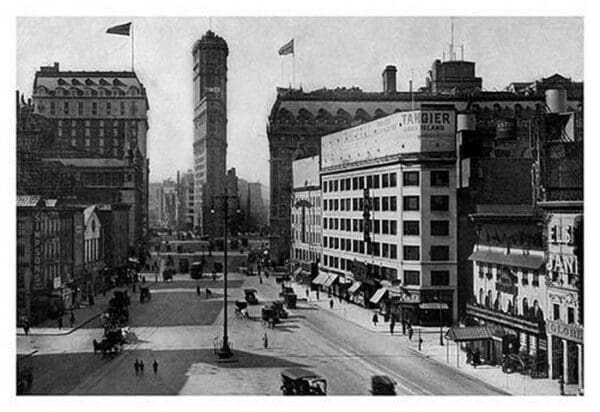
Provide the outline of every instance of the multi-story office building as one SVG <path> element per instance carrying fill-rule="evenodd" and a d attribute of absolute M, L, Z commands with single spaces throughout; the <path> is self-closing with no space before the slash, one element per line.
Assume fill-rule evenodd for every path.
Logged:
<path fill-rule="evenodd" d="M 301 159 L 293 161 L 293 185 L 291 219 L 291 228 L 292 242 L 291 259 L 306 270 L 310 272 L 311 264 L 321 260 L 322 250 L 322 233 L 321 226 L 322 218 L 320 176 L 320 160 L 318 156 Z"/>
<path fill-rule="evenodd" d="M 194 177 L 193 170 L 189 169 L 188 171 L 180 176 L 178 187 L 179 207 L 179 230 L 191 232 L 193 231 L 195 226 L 194 221 Z"/>
<path fill-rule="evenodd" d="M 477 341 L 483 361 L 498 365 L 502 364 L 505 356 L 521 356 L 535 373 L 546 374 L 548 347 L 544 323 L 547 318 L 547 287 L 544 268 L 545 256 L 541 227 L 542 220 L 539 214 L 535 215 L 533 205 L 480 205 L 471 218 L 477 227 L 477 240 L 469 258 L 473 263 L 473 283 L 472 298 L 466 308 L 466 313 L 481 326 L 489 326 L 489 335 L 486 340 Z"/>
<path fill-rule="evenodd" d="M 449 106 L 431 107 L 418 110 L 398 113 L 340 132 L 323 136 L 321 152 L 321 179 L 323 198 L 323 266 L 328 270 L 353 279 L 356 283 L 349 289 L 357 302 L 378 304 L 383 297 L 401 312 L 403 317 L 422 322 L 439 322 L 441 313 L 446 323 L 457 319 L 456 224 L 456 168 L 455 145 L 456 132 L 454 107 Z M 402 287 L 393 291 L 382 288 L 385 283 Z"/>
<path fill-rule="evenodd" d="M 224 39 L 209 30 L 193 45 L 194 130 L 194 141 L 193 145 L 194 163 L 194 192 L 196 223 L 203 235 L 216 236 L 221 236 L 223 221 L 222 209 L 217 206 L 211 214 L 211 209 L 216 196 L 223 195 L 226 183 L 226 160 L 227 138 L 226 134 L 227 116 L 227 66 L 228 46 Z"/>
<path fill-rule="evenodd" d="M 78 201 L 93 203 L 112 203 L 121 202 L 130 205 L 130 246 L 139 247 L 143 244 L 147 229 L 147 202 L 148 180 L 147 137 L 148 126 L 147 113 L 149 107 L 145 89 L 135 72 L 87 71 L 61 71 L 57 62 L 53 66 L 41 67 L 34 77 L 33 98 L 34 113 L 48 119 L 53 141 L 42 142 L 44 149 L 40 157 L 44 164 L 59 164 L 62 170 L 69 170 L 78 181 L 73 184 Z"/>

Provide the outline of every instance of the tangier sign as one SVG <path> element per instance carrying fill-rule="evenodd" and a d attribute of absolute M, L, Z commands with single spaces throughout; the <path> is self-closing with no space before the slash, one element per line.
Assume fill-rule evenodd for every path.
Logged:
<path fill-rule="evenodd" d="M 392 155 L 415 153 L 440 152 L 453 152 L 455 148 L 456 116 L 453 109 L 431 109 L 400 112 L 345 130 L 324 136 L 321 141 L 322 167 L 326 168 L 341 165 L 367 161 Z"/>

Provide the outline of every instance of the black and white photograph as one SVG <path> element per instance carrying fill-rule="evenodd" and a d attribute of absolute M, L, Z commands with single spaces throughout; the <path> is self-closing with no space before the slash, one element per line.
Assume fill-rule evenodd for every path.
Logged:
<path fill-rule="evenodd" d="M 584 34 L 584 16 L 578 13 L 505 15 L 434 14 L 320 15 L 153 15 L 141 9 L 137 14 L 15 15 L 15 77 L 9 76 L 14 126 L 6 136 L 14 162 L 5 171 L 16 179 L 7 187 L 6 210 L 16 221 L 3 229 L 9 242 L 7 301 L 14 381 L 6 391 L 21 399 L 36 396 L 291 396 L 585 396 L 587 362 L 584 339 L 584 316 Z"/>

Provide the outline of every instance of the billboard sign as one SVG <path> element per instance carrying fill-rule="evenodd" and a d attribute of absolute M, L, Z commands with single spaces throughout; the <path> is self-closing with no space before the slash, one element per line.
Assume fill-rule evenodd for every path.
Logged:
<path fill-rule="evenodd" d="M 399 112 L 358 126 L 325 136 L 321 139 L 322 167 L 324 168 L 378 159 L 391 155 L 434 152 L 455 152 L 456 113 L 451 109 L 433 109 Z"/>

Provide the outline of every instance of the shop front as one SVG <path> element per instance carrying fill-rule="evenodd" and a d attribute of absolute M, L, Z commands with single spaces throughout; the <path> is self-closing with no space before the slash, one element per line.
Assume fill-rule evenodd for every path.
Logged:
<path fill-rule="evenodd" d="M 549 368 L 552 379 L 558 379 L 563 378 L 565 383 L 570 384 L 576 384 L 580 387 L 583 387 L 583 328 L 577 325 L 566 324 L 559 321 L 548 321 L 546 325 L 546 329 L 548 336 L 548 348 L 551 355 Z"/>

